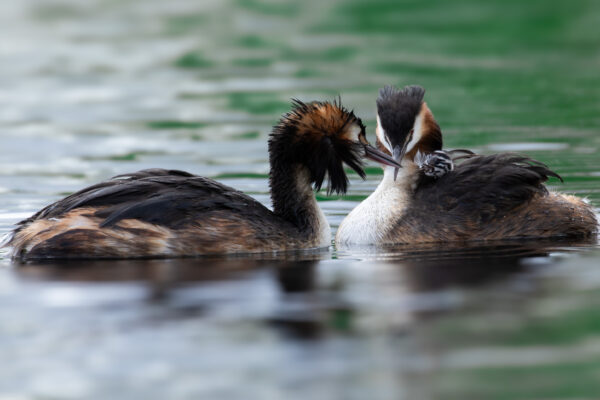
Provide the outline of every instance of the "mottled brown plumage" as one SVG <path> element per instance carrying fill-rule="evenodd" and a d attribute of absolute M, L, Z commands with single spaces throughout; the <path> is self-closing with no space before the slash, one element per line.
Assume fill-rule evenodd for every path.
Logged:
<path fill-rule="evenodd" d="M 577 197 L 548 191 L 544 185 L 549 176 L 557 176 L 544 165 L 522 156 L 507 153 L 488 156 L 474 156 L 456 166 L 455 170 L 438 179 L 422 179 L 412 195 L 411 200 L 399 219 L 391 226 L 383 241 L 387 243 L 441 242 L 449 241 L 514 239 L 519 238 L 560 238 L 589 237 L 597 232 L 597 222 L 590 206 Z"/>
<path fill-rule="evenodd" d="M 127 176 L 120 176 L 83 190 L 51 205 L 19 224 L 10 243 L 15 257 L 23 259 L 64 258 L 115 258 L 162 257 L 222 253 L 285 250 L 294 248 L 317 247 L 316 240 L 311 240 L 311 232 L 300 232 L 293 224 L 280 218 L 257 201 L 234 189 L 206 178 L 180 172 L 154 169 L 141 171 Z"/>

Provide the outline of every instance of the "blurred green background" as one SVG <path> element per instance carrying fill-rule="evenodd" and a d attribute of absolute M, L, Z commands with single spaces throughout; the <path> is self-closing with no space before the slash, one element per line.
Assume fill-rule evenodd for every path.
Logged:
<path fill-rule="evenodd" d="M 598 1 L 427 1 L 320 1 L 288 2 L 265 0 L 193 1 L 84 1 L 30 1 L 3 5 L 7 44 L 3 52 L 11 62 L 2 65 L 7 92 L 1 102 L 0 120 L 20 125 L 33 122 L 79 137 L 84 129 L 103 134 L 119 132 L 137 138 L 164 138 L 167 143 L 158 150 L 142 143 L 100 155 L 118 161 L 149 160 L 159 151 L 177 157 L 176 145 L 191 141 L 252 140 L 262 143 L 279 115 L 288 110 L 291 96 L 305 100 L 330 99 L 340 93 L 344 102 L 362 116 L 372 134 L 374 127 L 374 101 L 380 86 L 419 84 L 427 89 L 426 99 L 444 131 L 447 147 L 468 147 L 485 153 L 506 150 L 523 151 L 547 163 L 568 179 L 560 190 L 582 193 L 598 205 L 600 100 L 600 46 L 597 31 L 600 21 Z M 247 171 L 213 171 L 199 166 L 199 173 L 214 176 Z M 265 177 L 264 150 L 251 158 L 263 158 L 262 168 L 253 167 L 251 172 Z M 231 147 L 232 157 L 240 153 Z"/>

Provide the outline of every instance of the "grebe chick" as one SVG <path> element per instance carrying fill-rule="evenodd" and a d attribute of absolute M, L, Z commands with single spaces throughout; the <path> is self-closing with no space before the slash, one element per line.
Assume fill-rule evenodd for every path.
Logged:
<path fill-rule="evenodd" d="M 393 156 L 402 164 L 402 168 L 384 167 L 383 179 L 374 192 L 351 212 L 342 222 L 337 232 L 336 244 L 385 244 L 526 238 L 585 238 L 597 234 L 598 226 L 592 207 L 577 197 L 547 191 L 543 183 L 551 176 L 562 179 L 542 163 L 516 154 L 506 153 L 485 156 L 467 154 L 462 162 L 456 165 L 442 150 L 442 133 L 431 112 L 423 100 L 425 91 L 417 86 L 410 86 L 400 90 L 390 87 L 381 88 L 377 103 L 377 146 Z"/>
<path fill-rule="evenodd" d="M 328 192 L 345 193 L 348 183 L 344 163 L 364 178 L 361 156 L 399 166 L 391 157 L 369 145 L 365 137 L 365 128 L 360 119 L 337 103 L 315 102 L 306 104 L 295 100 L 291 111 L 283 116 L 273 129 L 269 139 L 270 183 L 273 211 L 241 192 L 210 179 L 175 170 L 149 169 L 116 177 L 86 188 L 46 207 L 31 217 L 19 223 L 6 244 L 12 247 L 12 257 L 22 260 L 57 258 L 123 258 L 192 256 L 205 254 L 266 252 L 325 247 L 330 246 L 330 227 L 316 200 L 313 189 L 319 190 L 328 176 Z"/>

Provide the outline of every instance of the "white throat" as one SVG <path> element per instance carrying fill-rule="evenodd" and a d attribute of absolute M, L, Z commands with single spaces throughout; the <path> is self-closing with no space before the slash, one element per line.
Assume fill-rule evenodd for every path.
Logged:
<path fill-rule="evenodd" d="M 415 164 L 406 160 L 402 162 L 403 167 L 399 171 L 396 181 L 394 181 L 394 167 L 385 167 L 383 179 L 373 193 L 356 207 L 350 213 L 342 222 L 336 234 L 336 244 L 340 245 L 357 244 L 381 244 L 398 219 L 402 216 L 409 202 L 416 185 L 418 174 Z"/>

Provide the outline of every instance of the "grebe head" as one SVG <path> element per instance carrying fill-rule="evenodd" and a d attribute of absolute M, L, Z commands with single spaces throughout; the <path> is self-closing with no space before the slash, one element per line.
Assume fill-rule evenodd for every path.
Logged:
<path fill-rule="evenodd" d="M 424 153 L 431 153 L 442 148 L 442 138 L 441 131 L 426 103 L 423 101 L 425 90 L 419 86 L 408 86 L 401 90 L 390 85 L 380 89 L 377 101 L 377 127 L 376 131 L 378 147 L 392 155 L 396 161 L 401 162 L 404 157 L 412 161 L 417 151 Z"/>
<path fill-rule="evenodd" d="M 364 124 L 353 112 L 343 107 L 339 101 L 305 103 L 294 99 L 292 110 L 283 116 L 273 130 L 269 139 L 269 151 L 273 178 L 273 169 L 282 168 L 289 170 L 289 166 L 304 166 L 308 172 L 310 181 L 317 191 L 321 188 L 326 176 L 328 177 L 327 193 L 343 193 L 347 190 L 348 179 L 344 170 L 344 163 L 354 170 L 364 179 L 365 173 L 362 167 L 362 158 L 365 157 L 386 165 L 400 167 L 393 158 L 367 143 Z"/>

